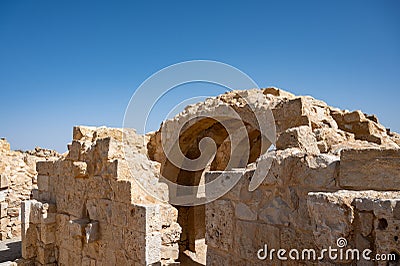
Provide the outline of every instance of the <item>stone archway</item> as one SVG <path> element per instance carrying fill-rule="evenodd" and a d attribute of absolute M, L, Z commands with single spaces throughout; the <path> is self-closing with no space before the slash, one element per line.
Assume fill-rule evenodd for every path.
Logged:
<path fill-rule="evenodd" d="M 196 171 L 190 171 L 181 169 L 169 161 L 166 157 L 162 149 L 161 140 L 161 131 L 163 127 L 152 136 L 148 144 L 148 150 L 150 159 L 161 163 L 161 168 L 160 172 L 163 177 L 171 181 L 180 185 L 191 186 L 196 186 L 204 181 L 204 175 L 205 171 L 226 170 L 231 155 L 239 157 L 238 163 L 231 166 L 235 168 L 244 168 L 249 164 L 255 162 L 262 152 L 260 143 L 261 143 L 260 131 L 257 127 L 256 119 L 250 109 L 245 104 L 241 106 L 232 105 L 240 119 L 231 119 L 223 121 L 224 125 L 215 119 L 206 116 L 199 118 L 194 114 L 192 122 L 190 119 L 181 119 L 189 125 L 182 126 L 183 130 L 179 134 L 179 147 L 185 157 L 193 160 L 200 156 L 199 144 L 202 139 L 211 137 L 216 145 L 217 151 L 214 158 L 210 158 L 209 164 L 203 169 Z M 183 260 L 188 257 L 194 262 L 205 264 L 206 254 L 205 233 L 206 235 L 205 209 L 205 205 L 200 205 L 196 206 L 175 206 L 178 210 L 178 222 L 182 228 L 181 238 L 179 243 L 180 255 L 179 260 Z M 246 158 L 239 152 L 231 151 L 231 144 L 228 132 L 224 126 L 227 124 L 234 128 L 236 124 L 244 124 L 247 134 L 243 137 L 243 141 L 248 141 L 250 148 L 249 156 Z M 176 119 L 173 121 L 166 121 L 163 123 L 177 123 Z M 178 191 L 170 191 L 170 195 L 173 193 L 181 193 Z M 212 106 L 208 112 L 212 112 L 215 110 Z M 202 193 L 197 192 L 200 198 Z"/>

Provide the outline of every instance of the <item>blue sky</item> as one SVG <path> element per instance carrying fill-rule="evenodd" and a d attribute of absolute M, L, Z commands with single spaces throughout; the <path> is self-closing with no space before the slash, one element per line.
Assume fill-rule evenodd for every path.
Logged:
<path fill-rule="evenodd" d="M 6 137 L 11 143 L 13 149 L 29 149 L 40 146 L 64 151 L 71 138 L 73 125 L 103 125 L 121 127 L 125 109 L 134 90 L 153 73 L 169 65 L 183 61 L 201 59 L 216 60 L 235 66 L 249 75 L 262 87 L 273 85 L 301 95 L 311 95 L 332 105 L 351 110 L 360 109 L 365 112 L 377 114 L 383 124 L 400 132 L 400 70 L 400 2 L 383 0 L 335 1 L 147 1 L 140 3 L 133 1 L 27 1 L 1 0 L 0 8 L 0 137 Z M 167 105 L 179 95 L 183 98 L 197 94 L 208 95 L 219 93 L 221 88 L 206 86 L 201 89 L 188 86 L 187 90 L 170 96 L 152 117 L 154 130 L 168 112 Z"/>

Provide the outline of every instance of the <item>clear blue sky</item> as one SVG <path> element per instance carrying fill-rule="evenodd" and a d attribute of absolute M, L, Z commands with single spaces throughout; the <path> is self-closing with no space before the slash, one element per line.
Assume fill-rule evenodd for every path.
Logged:
<path fill-rule="evenodd" d="M 341 1 L 170 1 L 82 1 L 29 1 L 1 0 L 0 8 L 0 137 L 7 137 L 14 149 L 29 149 L 40 146 L 64 151 L 71 138 L 72 126 L 79 124 L 121 127 L 125 108 L 134 90 L 153 73 L 169 65 L 187 60 L 204 59 L 220 61 L 235 66 L 248 74 L 261 86 L 273 85 L 303 95 L 311 95 L 332 105 L 347 109 L 360 109 L 365 112 L 377 114 L 383 124 L 400 132 L 400 2 L 383 0 Z M 167 115 L 167 109 L 162 107 L 153 120 L 155 126 Z"/>

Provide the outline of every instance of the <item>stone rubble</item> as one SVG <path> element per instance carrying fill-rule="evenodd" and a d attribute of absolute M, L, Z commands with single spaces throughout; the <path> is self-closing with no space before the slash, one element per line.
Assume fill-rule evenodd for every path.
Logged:
<path fill-rule="evenodd" d="M 61 155 L 54 151 L 38 148 L 32 151 L 14 151 L 10 150 L 10 144 L 4 139 L 0 139 L 0 240 L 3 240 L 20 237 L 21 233 L 21 215 L 20 210 L 22 201 L 27 200 L 31 198 L 32 189 L 37 188 L 37 180 L 36 163 L 45 160 L 57 160 Z"/>

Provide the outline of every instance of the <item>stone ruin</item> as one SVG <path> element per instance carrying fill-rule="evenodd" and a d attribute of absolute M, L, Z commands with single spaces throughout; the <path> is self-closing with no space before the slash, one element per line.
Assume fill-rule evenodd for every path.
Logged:
<path fill-rule="evenodd" d="M 68 153 L 56 160 L 37 161 L 37 186 L 28 184 L 25 188 L 33 188 L 31 200 L 24 201 L 21 208 L 22 256 L 16 263 L 23 265 L 284 265 L 400 265 L 400 136 L 381 125 L 375 116 L 356 111 L 350 112 L 331 107 L 325 103 L 308 96 L 296 96 L 275 88 L 233 91 L 188 107 L 172 119 L 166 120 L 159 131 L 142 136 L 131 130 L 100 127 L 74 127 L 73 140 L 68 146 Z M 231 152 L 231 143 L 223 126 L 217 121 L 207 118 L 199 118 L 198 113 L 213 113 L 222 105 L 232 106 L 244 121 L 253 119 L 247 103 L 241 100 L 245 96 L 262 106 L 268 104 L 274 116 L 277 136 L 275 149 L 263 150 L 260 143 L 262 137 L 258 128 L 250 124 L 245 125 L 251 153 L 237 165 L 227 167 L 230 155 L 241 156 Z M 152 197 L 136 180 L 156 189 L 158 194 L 167 199 L 173 192 L 160 181 L 160 175 L 178 184 L 195 185 L 218 178 L 239 180 L 231 190 L 214 201 L 200 206 L 175 206 Z M 346 248 L 371 249 L 373 254 L 393 254 L 392 262 L 382 262 L 348 259 L 331 260 L 327 258 L 289 261 L 281 261 L 276 257 L 259 260 L 257 253 L 267 244 L 270 249 L 313 249 L 317 251 L 337 245 L 340 238 L 346 239 Z M 215 156 L 204 169 L 196 171 L 183 170 L 171 163 L 164 152 L 161 143 L 162 130 L 167 136 L 190 119 L 194 120 L 179 133 L 179 147 L 187 158 L 197 158 L 199 154 L 199 142 L 206 137 L 213 138 L 217 148 Z M 260 183 L 253 191 L 248 190 L 255 170 L 262 162 L 270 162 L 270 170 L 266 169 Z M 132 157 L 128 164 L 127 155 Z"/>
<path fill-rule="evenodd" d="M 36 162 L 45 160 L 56 160 L 62 156 L 54 151 L 38 148 L 32 151 L 14 151 L 10 150 L 10 144 L 4 139 L 0 139 L 0 241 L 21 236 L 21 201 L 28 200 L 32 197 L 32 189 L 37 188 L 37 174 L 35 169 Z"/>

